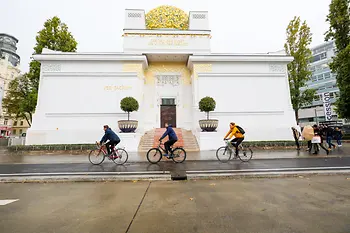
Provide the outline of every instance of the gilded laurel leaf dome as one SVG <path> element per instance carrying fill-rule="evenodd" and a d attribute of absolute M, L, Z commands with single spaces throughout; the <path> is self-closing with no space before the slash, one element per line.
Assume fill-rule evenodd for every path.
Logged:
<path fill-rule="evenodd" d="M 188 30 L 189 24 L 189 18 L 187 14 L 182 10 L 176 7 L 164 5 L 153 9 L 146 14 L 146 25 L 147 29 L 173 28 L 176 29 L 184 30 Z"/>

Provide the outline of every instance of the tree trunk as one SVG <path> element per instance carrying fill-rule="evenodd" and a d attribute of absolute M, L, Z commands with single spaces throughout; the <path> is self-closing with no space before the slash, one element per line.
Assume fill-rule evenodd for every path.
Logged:
<path fill-rule="evenodd" d="M 299 125 L 299 119 L 298 110 L 294 109 L 295 115 L 295 117 L 297 125 Z"/>
<path fill-rule="evenodd" d="M 209 120 L 209 112 L 207 112 L 207 120 Z"/>
<path fill-rule="evenodd" d="M 24 116 L 29 126 L 30 128 L 31 126 L 31 122 L 25 114 L 24 115 Z"/>
<path fill-rule="evenodd" d="M 129 122 L 129 118 L 130 112 L 128 112 L 128 120 Z"/>

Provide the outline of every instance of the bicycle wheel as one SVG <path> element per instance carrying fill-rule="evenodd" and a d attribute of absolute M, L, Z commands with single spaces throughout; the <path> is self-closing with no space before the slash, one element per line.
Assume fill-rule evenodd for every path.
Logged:
<path fill-rule="evenodd" d="M 88 157 L 91 164 L 95 165 L 99 165 L 100 164 L 104 161 L 105 157 L 104 153 L 100 150 L 94 149 L 95 150 L 91 150 Z"/>
<path fill-rule="evenodd" d="M 119 148 L 117 149 L 116 150 L 113 158 L 113 162 L 118 165 L 122 165 L 127 162 L 128 158 L 128 154 L 127 151 L 121 148 Z"/>
<path fill-rule="evenodd" d="M 252 158 L 253 152 L 250 148 L 240 148 L 238 154 L 239 159 L 243 162 L 247 162 Z"/>
<path fill-rule="evenodd" d="M 232 152 L 227 146 L 223 146 L 219 148 L 218 148 L 216 152 L 216 156 L 219 161 L 224 163 L 228 162 L 231 158 L 232 154 Z"/>
<path fill-rule="evenodd" d="M 183 163 L 181 162 L 185 161 L 186 157 L 186 151 L 182 148 L 175 148 L 172 152 L 172 160 L 177 163 Z"/>
<path fill-rule="evenodd" d="M 154 148 L 150 149 L 147 153 L 147 159 L 150 163 L 155 164 L 159 162 L 162 158 L 162 154 L 160 150 L 157 148 Z"/>

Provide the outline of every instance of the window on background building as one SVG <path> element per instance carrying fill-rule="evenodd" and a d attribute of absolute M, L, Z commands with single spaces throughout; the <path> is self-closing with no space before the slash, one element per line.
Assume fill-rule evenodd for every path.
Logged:
<path fill-rule="evenodd" d="M 16 130 L 13 130 L 13 135 L 16 135 Z"/>
<path fill-rule="evenodd" d="M 22 136 L 23 131 L 21 128 L 19 131 L 20 136 L 21 134 Z"/>
<path fill-rule="evenodd" d="M 320 99 L 320 95 L 315 95 L 314 100 L 315 101 L 319 101 Z"/>
<path fill-rule="evenodd" d="M 313 116 L 312 118 L 308 118 L 308 122 L 313 122 L 314 120 Z"/>
<path fill-rule="evenodd" d="M 331 78 L 331 74 L 329 73 L 325 73 L 324 76 L 325 79 L 327 79 Z"/>
<path fill-rule="evenodd" d="M 317 76 L 317 80 L 323 80 L 324 79 L 323 74 L 321 74 Z"/>
<path fill-rule="evenodd" d="M 312 82 L 313 82 L 317 81 L 317 77 L 316 76 L 312 76 Z"/>
<path fill-rule="evenodd" d="M 335 96 L 337 97 L 341 96 L 339 94 L 339 92 L 335 92 Z"/>
<path fill-rule="evenodd" d="M 20 124 L 22 127 L 24 123 L 22 120 Z"/>
<path fill-rule="evenodd" d="M 333 92 L 331 92 L 330 95 L 331 98 L 334 98 L 335 97 Z"/>
<path fill-rule="evenodd" d="M 322 86 L 317 89 L 319 90 L 325 90 L 326 89 L 325 86 Z"/>
<path fill-rule="evenodd" d="M 8 119 L 5 119 L 4 121 L 4 125 L 7 125 L 8 123 Z"/>
<path fill-rule="evenodd" d="M 17 121 L 14 121 L 14 122 L 13 126 L 17 126 Z"/>

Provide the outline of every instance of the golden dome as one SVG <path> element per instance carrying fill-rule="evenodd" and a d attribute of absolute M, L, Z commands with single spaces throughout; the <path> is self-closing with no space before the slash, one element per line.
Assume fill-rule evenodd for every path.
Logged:
<path fill-rule="evenodd" d="M 146 25 L 147 29 L 171 28 L 173 28 L 183 30 L 187 30 L 189 26 L 189 18 L 187 14 L 182 10 L 178 8 L 171 6 L 164 5 L 153 9 L 146 14 Z"/>

